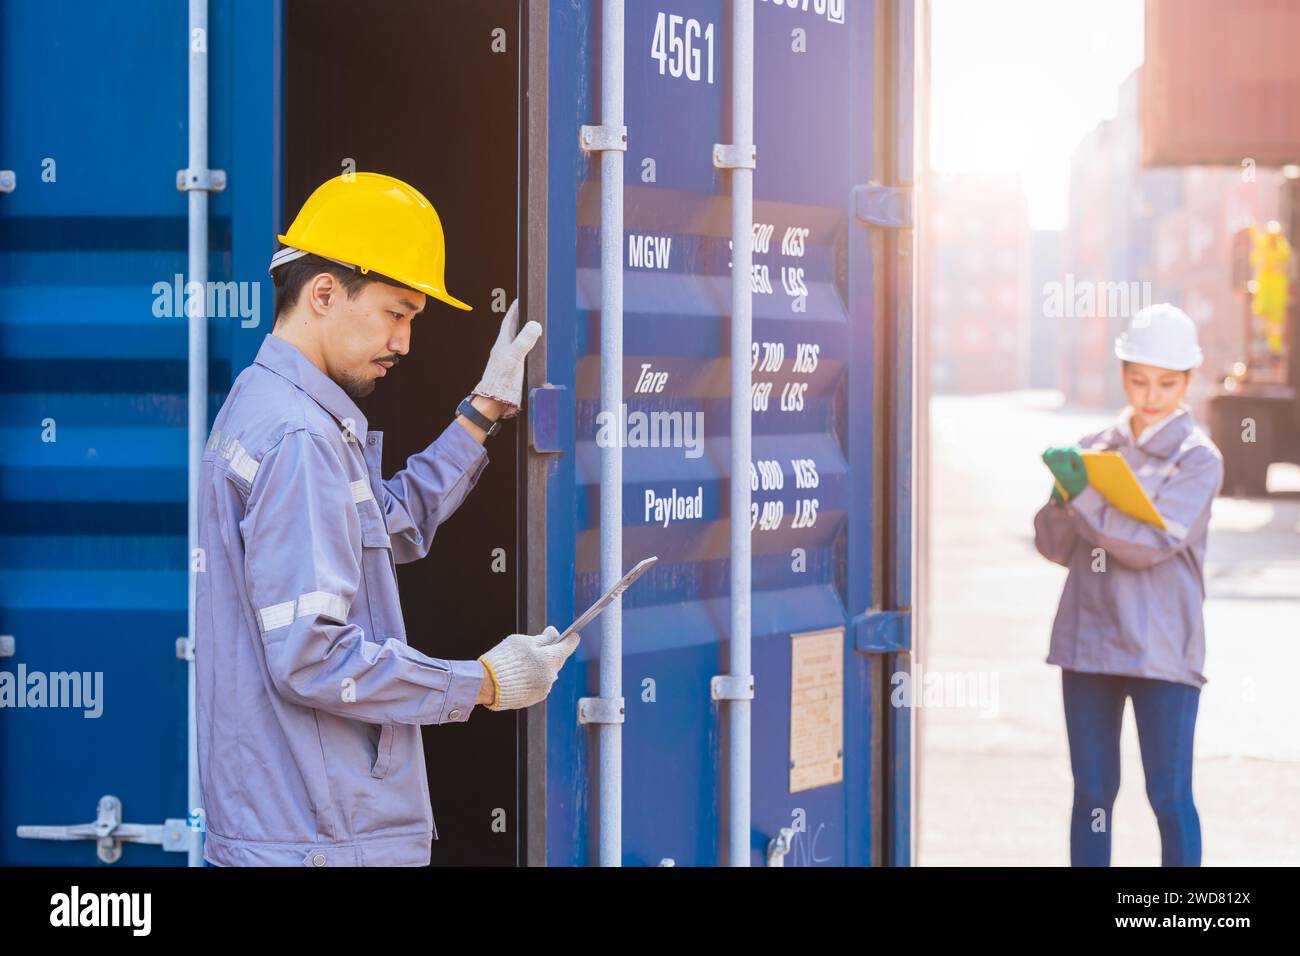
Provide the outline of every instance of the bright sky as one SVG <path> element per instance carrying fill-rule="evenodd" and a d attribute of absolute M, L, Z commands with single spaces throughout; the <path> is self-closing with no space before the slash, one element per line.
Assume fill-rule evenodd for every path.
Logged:
<path fill-rule="evenodd" d="M 1025 184 L 1031 228 L 1063 228 L 1068 215 L 1069 157 L 1075 146 L 1100 120 L 1114 116 L 1118 87 L 1143 60 L 1143 0 L 933 0 L 931 10 L 931 166 L 941 172 L 1021 172 Z"/>

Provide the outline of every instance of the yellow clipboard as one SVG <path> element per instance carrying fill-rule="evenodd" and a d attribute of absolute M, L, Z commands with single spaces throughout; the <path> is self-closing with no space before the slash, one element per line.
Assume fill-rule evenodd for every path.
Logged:
<path fill-rule="evenodd" d="M 1118 451 L 1099 452 L 1083 451 L 1082 455 L 1089 482 L 1117 511 L 1166 531 L 1165 522 L 1147 495 L 1125 459 Z"/>

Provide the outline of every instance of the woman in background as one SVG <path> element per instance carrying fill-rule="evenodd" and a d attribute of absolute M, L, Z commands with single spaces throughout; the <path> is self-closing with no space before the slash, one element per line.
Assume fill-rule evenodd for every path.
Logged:
<path fill-rule="evenodd" d="M 1200 825 L 1192 794 L 1193 737 L 1205 656 L 1203 563 L 1212 502 L 1223 482 L 1222 456 L 1184 404 L 1193 370 L 1203 361 L 1194 323 L 1183 311 L 1167 303 L 1139 310 L 1115 346 L 1128 405 L 1114 424 L 1070 447 L 1051 448 L 1042 456 L 1056 479 L 1051 498 L 1035 516 L 1036 547 L 1043 556 L 1070 569 L 1053 627 L 1048 662 L 1061 666 L 1064 706 L 1074 784 L 1070 834 L 1071 865 L 1109 866 L 1111 850 L 1112 811 L 1120 780 L 1120 735 L 1126 698 L 1132 696 L 1148 795 L 1161 835 L 1162 866 L 1199 866 L 1201 859 Z M 1164 530 L 1116 511 L 1088 481 L 1080 451 L 1116 451 L 1122 454 L 1164 521 Z"/>

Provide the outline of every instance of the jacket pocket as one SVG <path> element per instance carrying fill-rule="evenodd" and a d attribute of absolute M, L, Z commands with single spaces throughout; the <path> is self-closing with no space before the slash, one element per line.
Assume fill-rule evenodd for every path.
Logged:
<path fill-rule="evenodd" d="M 395 565 L 392 561 L 391 548 L 391 539 L 383 525 L 381 517 L 379 524 L 363 525 L 362 541 L 364 550 L 376 553 L 384 552 L 379 556 L 383 559 L 382 563 L 388 564 L 390 569 L 395 572 Z"/>
<path fill-rule="evenodd" d="M 382 779 L 388 774 L 391 765 L 394 730 L 393 724 L 386 723 L 380 726 L 380 731 L 376 747 L 376 754 L 371 769 L 371 776 Z"/>
<path fill-rule="evenodd" d="M 391 539 L 387 531 L 383 516 L 374 502 L 370 501 L 358 504 L 358 515 L 362 532 L 362 542 L 364 548 L 374 548 L 391 549 Z"/>

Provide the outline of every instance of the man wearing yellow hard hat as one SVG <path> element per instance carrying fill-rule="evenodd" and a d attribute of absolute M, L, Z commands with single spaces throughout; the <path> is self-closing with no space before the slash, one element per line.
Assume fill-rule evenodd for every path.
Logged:
<path fill-rule="evenodd" d="M 579 636 L 558 643 L 554 627 L 538 635 L 512 634 L 473 662 L 425 656 L 407 644 L 394 566 L 426 556 L 436 528 L 457 509 L 487 464 L 484 442 L 521 404 L 525 358 L 542 331 L 535 321 L 519 329 L 517 301 L 510 306 L 481 378 L 440 435 L 391 478 L 381 477 L 382 433 L 371 431 L 354 399 L 368 394 L 409 349 L 412 320 L 431 297 L 458 309 L 471 310 L 446 289 L 444 235 L 436 210 L 416 188 L 391 176 L 360 172 L 328 180 L 309 196 L 270 262 L 276 292 L 275 322 L 252 364 L 237 377 L 212 429 L 199 474 L 199 544 L 204 572 L 196 575 L 196 690 L 200 784 L 206 824 L 205 860 L 216 865 L 425 865 L 435 836 L 420 725 L 466 721 L 477 703 L 498 710 L 527 707 L 544 699 Z"/>

